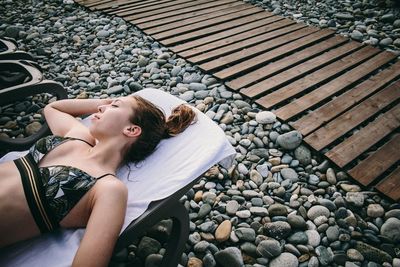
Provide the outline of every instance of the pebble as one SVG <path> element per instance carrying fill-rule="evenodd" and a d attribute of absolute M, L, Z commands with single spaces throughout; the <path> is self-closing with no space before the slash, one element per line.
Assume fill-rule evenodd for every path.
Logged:
<path fill-rule="evenodd" d="M 306 229 L 307 226 L 306 222 L 302 216 L 292 214 L 287 217 L 287 221 L 293 229 L 303 230 Z"/>
<path fill-rule="evenodd" d="M 215 258 L 218 263 L 222 266 L 227 267 L 243 267 L 244 263 L 243 264 L 243 259 L 241 253 L 241 252 L 238 248 L 234 247 L 229 247 L 216 253 L 215 254 Z"/>
<path fill-rule="evenodd" d="M 226 207 L 226 211 L 228 215 L 232 215 L 236 214 L 237 210 L 238 212 L 239 207 L 239 203 L 237 201 L 233 200 L 229 201 L 228 200 Z"/>
<path fill-rule="evenodd" d="M 300 133 L 297 131 L 291 131 L 287 133 L 285 133 L 283 134 L 278 136 L 277 140 L 276 140 L 278 145 L 287 150 L 292 150 L 299 146 L 300 145 L 302 141 L 302 137 Z"/>
<path fill-rule="evenodd" d="M 331 242 L 336 241 L 339 237 L 339 227 L 337 226 L 330 226 L 326 231 L 326 235 L 329 241 Z"/>
<path fill-rule="evenodd" d="M 307 244 L 308 242 L 308 236 L 302 231 L 298 231 L 300 232 L 296 232 L 289 236 L 287 239 L 288 242 L 295 245 L 302 244 Z"/>
<path fill-rule="evenodd" d="M 141 240 L 137 248 L 137 254 L 142 258 L 146 258 L 148 255 L 158 253 L 159 249 L 160 251 L 161 246 L 160 242 L 155 239 L 145 236 L 141 239 Z"/>
<path fill-rule="evenodd" d="M 366 260 L 373 261 L 381 263 L 386 262 L 390 262 L 392 261 L 392 257 L 387 253 L 366 243 L 360 241 L 356 241 L 356 244 L 354 248 L 355 249 L 361 253 Z"/>
<path fill-rule="evenodd" d="M 251 212 L 248 210 L 241 210 L 236 212 L 236 216 L 243 219 L 250 218 L 251 216 Z"/>
<path fill-rule="evenodd" d="M 281 266 L 290 267 L 297 267 L 299 263 L 297 257 L 290 253 L 284 252 L 277 257 L 272 260 L 271 261 L 269 266 L 272 267 L 283 267 Z"/>
<path fill-rule="evenodd" d="M 307 235 L 308 241 L 308 245 L 313 246 L 311 247 L 316 247 L 320 245 L 321 238 L 318 232 L 319 231 L 313 230 L 306 230 L 305 233 Z"/>
<path fill-rule="evenodd" d="M 363 193 L 357 192 L 348 192 L 347 191 L 345 201 L 346 199 L 347 203 L 351 204 L 357 207 L 362 207 L 364 203 L 365 199 L 365 197 Z"/>
<path fill-rule="evenodd" d="M 283 168 L 280 172 L 282 176 L 284 179 L 288 179 L 290 180 L 294 183 L 298 181 L 299 180 L 298 176 L 299 177 L 295 170 L 294 170 L 291 168 Z"/>
<path fill-rule="evenodd" d="M 357 30 L 353 30 L 353 31 L 350 35 L 351 38 L 358 41 L 362 41 L 364 36 L 361 32 Z"/>
<path fill-rule="evenodd" d="M 355 249 L 348 249 L 346 253 L 349 260 L 362 262 L 364 259 L 363 255 L 357 250 Z"/>
<path fill-rule="evenodd" d="M 304 166 L 306 166 L 310 164 L 311 162 L 311 152 L 306 146 L 302 145 L 301 145 L 295 149 L 294 154 L 296 159 Z"/>
<path fill-rule="evenodd" d="M 265 230 L 267 235 L 271 237 L 276 239 L 280 239 L 285 238 L 289 236 L 291 232 L 291 227 L 289 223 L 282 221 L 275 221 L 277 222 L 273 222 L 265 224 L 264 227 Z"/>
<path fill-rule="evenodd" d="M 189 260 L 187 264 L 188 267 L 202 267 L 203 265 L 203 264 L 202 260 L 195 257 L 191 257 L 190 259 L 189 257 Z"/>
<path fill-rule="evenodd" d="M 206 203 L 201 206 L 197 216 L 198 218 L 202 218 L 208 215 L 210 212 L 212 208 L 208 203 Z"/>
<path fill-rule="evenodd" d="M 231 233 L 232 225 L 230 221 L 231 220 L 224 220 L 217 228 L 215 232 L 215 237 L 217 241 L 222 242 L 223 242 L 229 239 L 230 233 Z"/>
<path fill-rule="evenodd" d="M 239 228 L 235 230 L 235 232 L 236 236 L 240 239 L 238 240 L 247 241 L 255 241 L 256 235 L 255 230 L 251 228 Z"/>
<path fill-rule="evenodd" d="M 36 133 L 40 130 L 42 126 L 41 123 L 37 122 L 34 122 L 30 123 L 30 124 L 26 126 L 25 131 L 26 135 L 28 136 L 32 135 Z"/>
<path fill-rule="evenodd" d="M 381 217 L 383 216 L 385 212 L 383 207 L 379 204 L 369 204 L 367 208 L 367 215 L 370 217 L 374 218 Z"/>
<path fill-rule="evenodd" d="M 275 203 L 277 204 L 273 204 L 268 207 L 268 212 L 271 217 L 276 216 L 286 216 L 287 214 L 287 210 L 286 206 L 285 206 L 281 204 Z"/>
<path fill-rule="evenodd" d="M 259 243 L 257 247 L 257 251 L 262 257 L 269 258 L 273 258 L 280 255 L 282 250 L 280 243 L 277 240 L 273 239 L 267 239 L 269 240 L 264 240 Z"/>
<path fill-rule="evenodd" d="M 256 170 L 251 170 L 250 173 L 250 179 L 258 186 L 260 186 L 263 182 L 263 178 L 261 174 Z"/>
<path fill-rule="evenodd" d="M 315 250 L 316 253 L 318 257 L 320 263 L 324 266 L 330 266 L 331 262 L 332 263 L 334 255 L 331 249 L 332 248 L 327 248 L 323 246 L 318 246 Z"/>
<path fill-rule="evenodd" d="M 326 179 L 330 184 L 335 185 L 337 181 L 335 172 L 334 171 L 332 168 L 328 168 L 326 174 Z"/>
<path fill-rule="evenodd" d="M 380 232 L 381 234 L 390 240 L 394 243 L 400 243 L 400 220 L 396 218 L 392 217 L 392 218 L 387 219 L 382 226 Z"/>
<path fill-rule="evenodd" d="M 321 205 L 316 205 L 312 207 L 307 211 L 307 217 L 311 220 L 313 220 L 320 216 L 323 216 L 327 218 L 330 216 L 330 211 L 325 207 Z"/>
<path fill-rule="evenodd" d="M 258 123 L 263 124 L 271 124 L 276 122 L 276 115 L 274 113 L 267 111 L 262 111 L 257 113 L 255 118 Z"/>

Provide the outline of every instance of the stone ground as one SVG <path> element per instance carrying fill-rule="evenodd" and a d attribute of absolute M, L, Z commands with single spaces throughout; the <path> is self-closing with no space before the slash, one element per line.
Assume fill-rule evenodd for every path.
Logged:
<path fill-rule="evenodd" d="M 303 142 L 300 134 L 278 120 L 273 113 L 263 110 L 240 95 L 227 90 L 223 84 L 177 56 L 151 38 L 120 18 L 89 11 L 75 4 L 55 0 L 37 1 L 29 5 L 22 1 L 0 0 L 0 35 L 17 38 L 20 49 L 31 52 L 42 67 L 45 77 L 62 83 L 68 91 L 69 98 L 99 98 L 123 96 L 147 87 L 159 88 L 185 100 L 205 113 L 221 127 L 237 152 L 234 166 L 227 170 L 220 167 L 213 167 L 181 200 L 190 213 L 190 236 L 180 263 L 184 266 L 347 266 L 400 266 L 400 205 L 383 197 L 374 191 L 360 187 L 349 180 L 346 174 L 312 152 Z M 29 135 L 43 120 L 39 110 L 53 97 L 46 95 L 40 95 L 0 108 L 0 134 L 15 137 Z M 125 255 L 119 255 L 125 262 L 116 266 L 157 266 L 165 250 L 163 246 L 170 228 L 170 221 L 163 221 L 149 231 L 147 235 L 130 246 Z M 289 1 L 256 1 L 275 11 L 292 12 L 298 19 L 318 19 L 321 27 L 325 27 L 321 20 L 325 19 L 329 27 L 334 26 L 326 16 L 331 15 L 339 32 L 339 20 L 334 1 L 304 1 L 298 2 Z M 398 12 L 394 9 L 392 19 L 381 19 L 387 12 L 384 6 L 371 7 L 370 1 L 365 0 L 361 2 L 339 1 L 353 17 L 351 33 L 355 31 L 361 16 L 377 13 L 377 23 L 388 21 L 383 27 L 397 29 Z M 308 7 L 315 13 L 320 5 L 333 10 L 317 18 L 302 9 Z M 394 29 L 388 49 L 395 50 L 398 31 Z M 357 31 L 363 32 L 363 40 L 370 40 L 368 25 L 365 21 L 366 31 L 358 24 Z"/>

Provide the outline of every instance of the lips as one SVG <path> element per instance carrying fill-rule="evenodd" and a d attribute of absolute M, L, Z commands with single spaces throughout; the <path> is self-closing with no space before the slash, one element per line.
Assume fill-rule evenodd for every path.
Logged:
<path fill-rule="evenodd" d="M 92 120 L 98 120 L 101 118 L 96 114 L 94 114 L 91 119 Z"/>

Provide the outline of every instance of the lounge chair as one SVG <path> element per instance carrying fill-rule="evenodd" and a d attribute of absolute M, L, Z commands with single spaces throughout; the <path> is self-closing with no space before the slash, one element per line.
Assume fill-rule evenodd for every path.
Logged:
<path fill-rule="evenodd" d="M 8 104 L 23 99 L 28 96 L 43 93 L 48 93 L 54 96 L 58 99 L 63 99 L 67 98 L 67 92 L 61 84 L 50 80 L 41 80 L 37 82 L 26 83 L 15 86 L 8 87 L 0 89 L 0 105 Z M 14 139 L 10 138 L 0 138 L 0 146 L 2 150 L 6 150 L 11 149 L 20 151 L 28 148 L 33 142 L 50 133 L 47 123 L 45 123 L 38 132 L 30 136 L 23 138 L 18 138 Z M 15 66 L 16 65 L 30 75 L 35 76 L 37 69 L 29 65 L 25 65 L 21 61 L 9 63 L 5 62 L 3 66 L 0 60 L 0 69 L 9 65 Z"/>
<path fill-rule="evenodd" d="M 17 45 L 16 41 L 10 38 L 2 37 L 4 38 L 0 38 L 0 60 L 17 60 L 15 59 L 28 60 L 33 61 L 34 60 L 33 56 L 25 52 L 17 50 Z"/>
<path fill-rule="evenodd" d="M 40 82 L 43 80 L 43 76 L 40 67 L 36 62 L 24 60 L 0 60 L 0 90 L 6 89 L 7 87 L 9 91 L 32 85 Z"/>
<path fill-rule="evenodd" d="M 162 266 L 172 266 L 176 267 L 188 237 L 188 214 L 182 204 L 178 201 L 189 188 L 211 167 L 218 163 L 226 167 L 230 165 L 236 153 L 226 138 L 224 132 L 212 121 L 202 113 L 196 110 L 198 114 L 198 121 L 176 137 L 162 141 L 155 152 L 139 165 L 131 165 L 130 173 L 127 165 L 118 171 L 118 176 L 127 185 L 129 193 L 127 211 L 124 226 L 114 252 L 117 253 L 123 249 L 146 230 L 159 221 L 168 217 L 173 217 L 174 223 L 170 241 L 163 259 Z M 77 230 L 61 230 L 19 243 L 7 248 L 0 252 L 0 266 L 27 266 L 31 267 L 38 266 L 42 267 L 51 266 L 70 266 L 84 232 L 83 228 Z M 136 93 L 160 106 L 168 116 L 172 108 L 184 101 L 156 89 L 146 89 Z M 5 156 L 2 160 L 9 160 L 17 157 L 16 152 Z"/>

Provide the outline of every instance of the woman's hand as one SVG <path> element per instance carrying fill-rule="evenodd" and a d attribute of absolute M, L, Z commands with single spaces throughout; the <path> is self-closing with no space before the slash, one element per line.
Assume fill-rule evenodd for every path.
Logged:
<path fill-rule="evenodd" d="M 90 140 L 87 140 L 89 135 L 88 129 L 79 122 L 75 117 L 83 115 L 90 114 L 97 112 L 99 107 L 103 105 L 108 105 L 112 103 L 114 99 L 66 99 L 49 103 L 44 109 L 44 115 L 48 124 L 50 129 L 54 135 L 65 136 L 69 133 L 69 136 L 79 138 L 86 140 L 90 142 Z M 73 131 L 73 135 L 70 135 L 71 131 Z"/>

